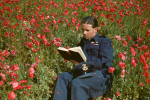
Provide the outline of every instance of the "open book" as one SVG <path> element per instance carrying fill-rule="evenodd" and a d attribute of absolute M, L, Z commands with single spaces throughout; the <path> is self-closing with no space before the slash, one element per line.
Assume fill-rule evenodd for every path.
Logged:
<path fill-rule="evenodd" d="M 79 47 L 75 47 L 68 49 L 67 49 L 63 47 L 61 47 L 57 48 L 58 51 L 65 60 L 74 60 L 78 62 L 86 62 L 86 58 L 80 46 Z"/>

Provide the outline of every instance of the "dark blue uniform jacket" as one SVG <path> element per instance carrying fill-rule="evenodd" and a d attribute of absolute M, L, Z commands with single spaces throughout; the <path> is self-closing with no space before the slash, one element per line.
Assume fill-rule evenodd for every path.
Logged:
<path fill-rule="evenodd" d="M 91 77 L 89 76 L 94 76 L 98 77 L 102 79 L 104 78 L 107 81 L 102 81 L 101 84 L 103 84 L 104 87 L 107 87 L 106 90 L 110 88 L 113 78 L 114 74 L 112 74 L 108 73 L 108 69 L 111 65 L 113 60 L 113 48 L 112 48 L 110 39 L 104 36 L 99 36 L 97 33 L 94 37 L 89 40 L 87 40 L 83 38 L 81 40 L 79 44 L 78 45 L 79 47 L 80 45 L 87 59 L 87 62 L 82 62 L 75 66 L 74 67 L 72 70 L 73 74 L 74 72 L 74 77 L 82 78 Z M 89 72 L 91 72 L 84 75 L 80 75 L 82 72 L 82 64 L 86 64 L 89 68 Z"/>
<path fill-rule="evenodd" d="M 93 98 L 97 98 L 99 96 L 104 94 L 110 89 L 113 78 L 113 74 L 108 73 L 108 69 L 111 65 L 113 60 L 113 48 L 112 48 L 110 39 L 100 36 L 97 33 L 94 37 L 89 40 L 85 40 L 83 37 L 78 45 L 79 47 L 80 45 L 87 59 L 87 61 L 86 62 L 82 62 L 72 68 L 71 73 L 67 72 L 60 73 L 57 78 L 57 82 L 56 86 L 53 100 L 93 100 Z M 83 64 L 87 66 L 88 67 L 88 71 L 87 69 L 86 74 L 84 74 L 84 72 L 82 69 Z"/>

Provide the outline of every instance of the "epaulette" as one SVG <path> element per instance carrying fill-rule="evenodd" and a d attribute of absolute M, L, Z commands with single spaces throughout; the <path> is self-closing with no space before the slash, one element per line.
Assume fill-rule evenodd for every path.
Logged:
<path fill-rule="evenodd" d="M 108 38 L 105 36 L 98 36 L 101 38 Z"/>

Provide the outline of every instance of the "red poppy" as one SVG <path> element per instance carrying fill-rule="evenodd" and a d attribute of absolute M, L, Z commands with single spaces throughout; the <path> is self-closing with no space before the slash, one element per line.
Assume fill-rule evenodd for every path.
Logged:
<path fill-rule="evenodd" d="M 110 18 L 109 22 L 113 22 L 114 20 L 114 18 Z"/>
<path fill-rule="evenodd" d="M 140 60 L 138 61 L 142 62 L 146 62 L 145 57 L 142 55 L 140 55 Z"/>
<path fill-rule="evenodd" d="M 29 71 L 28 74 L 30 78 L 31 78 L 35 77 L 33 75 L 35 71 L 34 68 L 30 67 L 28 71 Z"/>
<path fill-rule="evenodd" d="M 117 11 L 113 8 L 110 8 L 110 12 L 112 12 Z"/>
<path fill-rule="evenodd" d="M 9 23 L 5 22 L 1 24 L 5 27 L 9 26 L 8 25 L 8 24 Z"/>
<path fill-rule="evenodd" d="M 115 36 L 113 37 L 120 41 L 121 39 L 121 37 L 119 36 Z"/>
<path fill-rule="evenodd" d="M 125 58 L 125 57 L 122 52 L 119 52 L 118 55 L 118 57 L 122 59 L 124 62 Z"/>
<path fill-rule="evenodd" d="M 63 15 L 67 15 L 68 14 L 68 10 L 67 12 L 66 8 L 62 14 Z"/>
<path fill-rule="evenodd" d="M 11 92 L 8 92 L 8 99 L 10 100 L 11 99 L 15 99 L 15 94 L 12 90 Z"/>
<path fill-rule="evenodd" d="M 11 54 L 14 55 L 15 55 L 16 51 L 15 50 L 11 50 Z"/>
<path fill-rule="evenodd" d="M 143 69 L 146 71 L 148 71 L 149 68 L 147 63 L 145 61 L 143 64 Z"/>
<path fill-rule="evenodd" d="M 1 73 L 0 72 L 0 77 L 1 75 L 3 82 L 5 79 L 5 74 Z"/>
<path fill-rule="evenodd" d="M 31 51 L 35 53 L 37 51 L 33 48 L 31 48 Z"/>
<path fill-rule="evenodd" d="M 54 28 L 57 29 L 58 29 L 58 25 L 55 25 Z"/>
<path fill-rule="evenodd" d="M 146 79 L 146 81 L 150 86 L 150 79 Z M 149 90 L 150 90 L 150 89 L 149 88 Z"/>
<path fill-rule="evenodd" d="M 133 43 L 132 46 L 138 47 L 138 44 Z"/>
<path fill-rule="evenodd" d="M 121 77 L 124 77 L 125 70 L 123 69 L 122 68 Z"/>
<path fill-rule="evenodd" d="M 20 85 L 19 85 L 16 87 L 12 89 L 15 90 L 20 89 L 20 91 L 23 87 Z"/>
<path fill-rule="evenodd" d="M 4 35 L 6 37 L 10 36 L 9 35 L 8 32 L 5 32 Z"/>
<path fill-rule="evenodd" d="M 136 42 L 139 43 L 144 39 L 142 38 L 137 37 L 137 38 Z"/>
<path fill-rule="evenodd" d="M 147 32 L 150 36 L 150 29 L 148 29 Z"/>
<path fill-rule="evenodd" d="M 141 86 L 144 86 L 144 83 L 140 83 Z"/>
<path fill-rule="evenodd" d="M 102 22 L 101 21 L 100 26 L 103 26 L 104 24 L 104 22 Z"/>
<path fill-rule="evenodd" d="M 125 64 L 123 62 L 119 61 L 118 64 L 118 66 L 122 69 L 124 69 Z"/>
<path fill-rule="evenodd" d="M 41 36 L 38 32 L 37 34 L 37 38 L 40 39 L 41 39 Z"/>
<path fill-rule="evenodd" d="M 149 75 L 146 71 L 143 71 L 142 74 L 146 79 L 150 76 Z"/>
<path fill-rule="evenodd" d="M 135 52 L 134 48 L 130 46 L 129 49 L 133 57 L 134 55 L 135 57 Z"/>
<path fill-rule="evenodd" d="M 142 46 L 142 50 L 146 50 L 148 47 L 149 46 L 143 45 Z"/>
<path fill-rule="evenodd" d="M 17 64 L 12 64 L 14 65 L 10 66 L 10 69 L 14 71 L 20 70 L 19 69 L 19 68 Z"/>
<path fill-rule="evenodd" d="M 23 79 L 19 81 L 19 84 L 26 83 L 28 83 L 26 82 L 28 81 Z"/>
<path fill-rule="evenodd" d="M 31 26 L 35 21 L 35 19 L 31 19 L 30 22 Z"/>
<path fill-rule="evenodd" d="M 136 67 L 136 65 L 134 57 L 131 58 L 131 63 L 133 67 Z"/>
<path fill-rule="evenodd" d="M 4 83 L 4 81 L 0 81 L 0 85 L 1 87 Z"/>
<path fill-rule="evenodd" d="M 24 86 L 26 89 L 30 89 L 32 85 L 27 85 L 29 86 L 24 85 Z"/>
<path fill-rule="evenodd" d="M 87 11 L 87 10 L 86 6 L 82 6 L 82 11 Z"/>
<path fill-rule="evenodd" d="M 39 64 L 40 60 L 38 58 L 38 57 L 35 58 L 36 62 L 38 62 Z"/>
<path fill-rule="evenodd" d="M 130 37 L 131 36 L 126 36 L 128 41 L 131 40 Z"/>
<path fill-rule="evenodd" d="M 56 24 L 56 20 L 55 19 L 51 22 L 54 24 Z"/>
<path fill-rule="evenodd" d="M 117 97 L 120 96 L 120 95 L 117 91 L 115 94 Z"/>
<path fill-rule="evenodd" d="M 108 71 L 109 73 L 113 73 L 115 70 L 115 68 L 113 67 L 109 67 Z"/>

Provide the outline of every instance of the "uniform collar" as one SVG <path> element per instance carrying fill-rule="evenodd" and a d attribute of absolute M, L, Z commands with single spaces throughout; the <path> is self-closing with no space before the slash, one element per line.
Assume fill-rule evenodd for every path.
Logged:
<path fill-rule="evenodd" d="M 96 32 L 96 35 L 92 38 L 91 39 L 92 42 L 94 39 L 94 41 L 98 41 L 99 37 L 99 36 Z"/>

